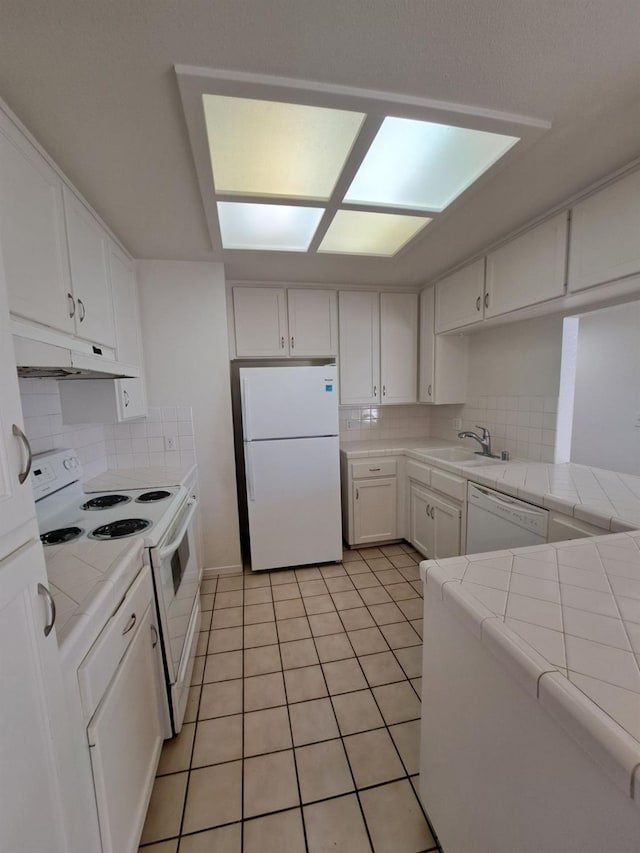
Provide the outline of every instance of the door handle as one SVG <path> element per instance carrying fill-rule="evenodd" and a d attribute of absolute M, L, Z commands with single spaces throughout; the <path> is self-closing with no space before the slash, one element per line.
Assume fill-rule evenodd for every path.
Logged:
<path fill-rule="evenodd" d="M 285 345 L 285 339 L 283 335 L 281 338 L 281 348 L 284 349 Z"/>
<path fill-rule="evenodd" d="M 153 639 L 152 644 L 152 648 L 156 648 L 158 641 L 158 633 L 156 627 L 152 623 L 151 628 L 151 630 Z"/>
<path fill-rule="evenodd" d="M 72 294 L 68 291 L 67 296 L 70 303 L 69 318 L 74 318 L 76 311 L 76 303 L 74 298 Z"/>
<path fill-rule="evenodd" d="M 128 393 L 126 389 L 123 392 L 124 404 L 127 408 L 130 402 L 130 398 Z"/>
<path fill-rule="evenodd" d="M 49 611 L 49 616 L 46 624 L 43 630 L 44 636 L 48 637 L 55 624 L 56 614 L 56 607 L 55 602 L 48 588 L 41 583 L 38 583 L 37 588 L 38 593 L 44 597 Z"/>
<path fill-rule="evenodd" d="M 430 398 L 432 394 L 432 386 L 430 383 L 428 386 L 427 393 Z"/>
<path fill-rule="evenodd" d="M 32 450 L 28 439 L 24 432 L 16 424 L 12 424 L 12 434 L 21 440 L 26 450 L 27 456 L 26 467 L 18 475 L 18 480 L 20 484 L 23 484 L 26 480 L 30 472 L 32 464 Z"/>
<path fill-rule="evenodd" d="M 485 295 L 484 300 L 485 309 L 489 307 L 489 294 L 488 291 Z"/>
<path fill-rule="evenodd" d="M 79 306 L 80 310 L 80 315 L 79 319 L 81 323 L 85 320 L 86 312 L 84 304 L 82 300 L 81 299 L 77 299 L 77 305 Z"/>
<path fill-rule="evenodd" d="M 136 624 L 136 612 L 132 613 L 128 624 L 126 628 L 122 632 L 123 636 L 130 632 Z"/>
<path fill-rule="evenodd" d="M 294 336 L 291 336 L 291 348 L 293 351 L 294 347 Z"/>
<path fill-rule="evenodd" d="M 356 489 L 356 500 L 360 499 L 359 498 L 359 491 L 357 487 Z"/>
<path fill-rule="evenodd" d="M 476 302 L 476 310 L 479 311 L 481 310 L 481 298 L 482 297 L 478 296 Z"/>
<path fill-rule="evenodd" d="M 374 385 L 373 388 L 373 396 L 376 397 L 377 397 L 377 385 Z"/>
<path fill-rule="evenodd" d="M 433 521 L 434 518 L 434 507 L 431 507 L 431 509 L 430 516 Z"/>

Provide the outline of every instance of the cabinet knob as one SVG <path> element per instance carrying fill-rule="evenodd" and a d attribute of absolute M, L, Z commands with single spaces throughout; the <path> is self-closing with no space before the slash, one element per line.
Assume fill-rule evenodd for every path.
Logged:
<path fill-rule="evenodd" d="M 480 296 L 478 296 L 476 302 L 476 308 L 478 312 L 479 310 L 480 312 L 481 308 L 482 301 Z"/>

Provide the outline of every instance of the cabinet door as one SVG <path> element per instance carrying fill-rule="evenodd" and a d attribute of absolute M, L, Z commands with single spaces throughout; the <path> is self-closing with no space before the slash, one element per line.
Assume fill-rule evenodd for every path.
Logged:
<path fill-rule="evenodd" d="M 413 293 L 381 293 L 380 298 L 380 348 L 381 360 L 382 404 L 401 404 L 417 402 L 418 314 L 418 295 Z"/>
<path fill-rule="evenodd" d="M 142 351 L 136 278 L 134 265 L 115 244 L 110 244 L 109 253 L 111 283 L 115 326 L 117 360 L 127 364 L 142 367 Z"/>
<path fill-rule="evenodd" d="M 234 322 L 236 345 L 236 353 L 237 357 L 256 356 L 288 356 L 288 332 L 285 289 L 279 288 L 265 288 L 233 287 Z"/>
<path fill-rule="evenodd" d="M 353 481 L 352 486 L 353 515 L 354 527 L 354 542 L 349 544 L 362 544 L 373 542 L 397 539 L 397 481 L 395 477 L 358 481 Z"/>
<path fill-rule="evenodd" d="M 364 405 L 369 404 L 378 404 L 380 400 L 380 359 L 379 296 L 376 292 L 342 291 L 339 295 L 339 345 L 340 400 L 342 404 Z"/>
<path fill-rule="evenodd" d="M 482 258 L 437 283 L 436 288 L 436 306 L 435 329 L 437 333 L 459 328 L 479 322 L 483 319 L 484 282 L 485 272 L 485 262 Z"/>
<path fill-rule="evenodd" d="M 138 378 L 128 378 L 115 380 L 115 389 L 118 421 L 122 421 L 139 418 L 146 417 L 148 413 L 144 381 Z"/>
<path fill-rule="evenodd" d="M 430 515 L 433 523 L 433 552 L 430 556 L 436 559 L 458 556 L 460 552 L 460 545 L 461 509 L 441 500 L 438 496 L 432 494 Z"/>
<path fill-rule="evenodd" d="M 415 484 L 411 484 L 410 488 L 409 503 L 410 520 L 409 525 L 409 534 L 410 542 L 427 558 L 433 558 L 433 523 L 430 517 L 429 493 Z"/>
<path fill-rule="evenodd" d="M 23 543 L 30 533 L 21 536 L 18 529 L 36 516 L 30 479 L 26 474 L 29 448 L 27 439 L 17 431 L 23 429 L 23 423 L 17 376 L 9 324 L 9 316 L 2 258 L 2 247 L 0 247 L 0 397 L 1 401 L 0 410 L 0 559 Z"/>
<path fill-rule="evenodd" d="M 573 208 L 569 257 L 568 288 L 570 292 L 579 291 L 589 287 L 640 272 L 640 171 L 636 171 L 579 203 Z"/>
<path fill-rule="evenodd" d="M 337 292 L 328 290 L 290 289 L 287 292 L 289 332 L 289 347 L 291 356 L 336 356 L 338 341 Z"/>
<path fill-rule="evenodd" d="M 76 332 L 79 337 L 111 347 L 115 346 L 115 339 L 108 256 L 109 244 L 107 234 L 90 212 L 71 191 L 64 187 L 64 202 L 72 286 L 76 307 L 75 314 Z"/>
<path fill-rule="evenodd" d="M 151 608 L 150 605 L 107 691 L 88 727 L 88 734 L 102 842 L 102 853 L 135 853 L 139 842 L 162 741 L 160 723 L 156 700 L 155 670 L 151 634 Z"/>
<path fill-rule="evenodd" d="M 435 342 L 436 338 L 434 326 L 435 314 L 435 297 L 433 285 L 420 293 L 420 329 L 419 352 L 419 391 L 418 396 L 419 402 L 429 403 L 434 402 L 435 355 Z"/>
<path fill-rule="evenodd" d="M 488 318 L 564 295 L 566 268 L 568 229 L 567 213 L 563 212 L 529 231 L 487 256 L 485 308 L 484 317 Z"/>
<path fill-rule="evenodd" d="M 12 122 L 0 112 L 0 240 L 2 244 L 10 307 L 12 313 L 66 332 L 73 332 L 74 327 L 68 294 L 71 289 L 68 262 L 62 194 L 62 181 L 41 155 L 22 135 Z"/>
<path fill-rule="evenodd" d="M 8 851 L 46 851 L 50 853 L 64 853 L 69 850 L 62 819 L 63 805 L 56 745 L 62 742 L 67 715 L 64 703 L 62 680 L 55 629 L 45 636 L 44 629 L 51 619 L 43 592 L 47 583 L 41 544 L 33 540 L 0 564 L 0 676 L 2 684 L 2 725 L 0 729 L 0 830 L 2 849 Z"/>

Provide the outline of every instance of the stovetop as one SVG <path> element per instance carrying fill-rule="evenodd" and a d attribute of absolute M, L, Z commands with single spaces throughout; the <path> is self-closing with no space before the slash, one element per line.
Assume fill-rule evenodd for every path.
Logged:
<path fill-rule="evenodd" d="M 36 511 L 41 538 L 45 546 L 69 545 L 82 540 L 109 541 L 142 535 L 146 547 L 153 547 L 160 541 L 187 496 L 184 487 L 160 489 L 137 489 L 99 495 L 85 494 L 80 483 L 81 467 L 79 460 L 73 451 L 51 451 L 34 457 L 32 479 L 36 501 Z"/>

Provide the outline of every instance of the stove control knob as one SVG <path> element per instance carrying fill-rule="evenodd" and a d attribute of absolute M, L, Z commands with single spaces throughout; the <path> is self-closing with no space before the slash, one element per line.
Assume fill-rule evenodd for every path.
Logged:
<path fill-rule="evenodd" d="M 77 468 L 78 464 L 77 458 L 73 457 L 68 457 L 63 460 L 63 465 L 66 470 L 71 470 Z"/>

